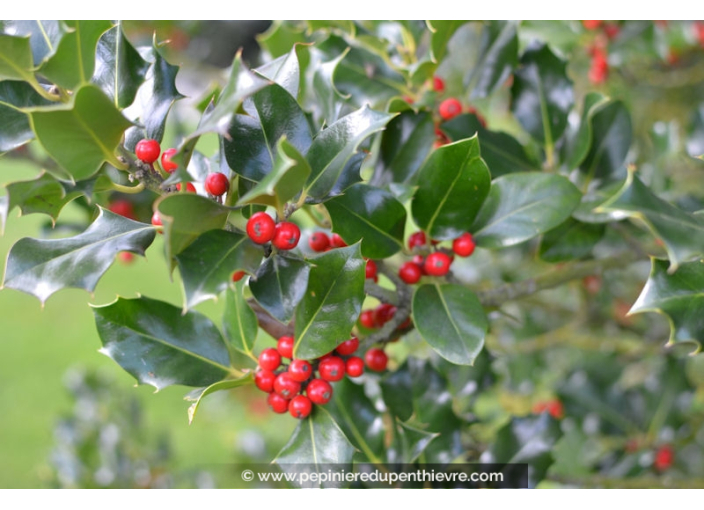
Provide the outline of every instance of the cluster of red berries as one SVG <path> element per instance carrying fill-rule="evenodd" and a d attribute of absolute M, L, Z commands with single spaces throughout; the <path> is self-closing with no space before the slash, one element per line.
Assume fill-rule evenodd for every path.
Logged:
<path fill-rule="evenodd" d="M 262 245 L 270 242 L 279 250 L 290 250 L 296 247 L 300 239 L 300 229 L 295 223 L 284 221 L 276 223 L 270 215 L 263 211 L 252 214 L 246 225 L 246 231 L 248 236 L 254 243 Z"/>
<path fill-rule="evenodd" d="M 675 453 L 673 447 L 667 444 L 659 447 L 656 450 L 653 462 L 653 466 L 656 470 L 661 472 L 666 470 L 672 466 L 674 462 Z"/>
<path fill-rule="evenodd" d="M 364 372 L 365 361 L 353 355 L 359 346 L 359 341 L 355 336 L 340 344 L 334 351 L 311 362 L 293 358 L 294 337 L 284 336 L 278 339 L 277 348 L 266 348 L 260 354 L 258 360 L 259 368 L 254 377 L 255 385 L 262 391 L 268 393 L 267 403 L 276 414 L 288 412 L 296 418 L 303 419 L 311 413 L 313 404 L 326 405 L 333 396 L 333 389 L 330 383 L 342 380 L 345 375 L 354 378 L 361 376 Z M 386 367 L 387 356 L 382 349 L 370 349 L 365 356 L 368 367 L 372 370 L 383 371 Z M 291 360 L 288 364 L 284 363 L 284 359 Z"/>
<path fill-rule="evenodd" d="M 548 412 L 553 418 L 558 419 L 562 419 L 564 416 L 564 409 L 563 405 L 561 401 L 556 399 L 551 400 L 538 402 L 533 406 L 532 411 L 535 414 L 540 414 L 544 412 Z"/>
<path fill-rule="evenodd" d="M 406 284 L 416 284 L 424 275 L 437 276 L 443 276 L 447 274 L 454 259 L 454 255 L 462 257 L 467 257 L 471 256 L 475 248 L 475 243 L 471 234 L 466 232 L 454 240 L 452 246 L 453 256 L 443 251 L 435 251 L 424 257 L 421 255 L 414 256 L 412 261 L 405 262 L 399 269 L 399 276 Z M 410 236 L 408 242 L 409 249 L 412 251 L 417 248 L 424 248 L 427 244 L 427 239 L 424 232 L 418 231 Z M 432 246 L 438 243 L 431 241 Z"/>
<path fill-rule="evenodd" d="M 309 239 L 309 246 L 313 252 L 324 252 L 330 250 L 330 249 L 346 247 L 347 245 L 343 239 L 338 234 L 334 233 L 329 237 L 325 232 L 318 231 L 313 233 Z"/>

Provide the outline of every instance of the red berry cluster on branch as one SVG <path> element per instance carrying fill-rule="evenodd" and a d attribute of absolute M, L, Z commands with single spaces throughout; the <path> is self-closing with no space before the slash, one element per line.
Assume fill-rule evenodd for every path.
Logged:
<path fill-rule="evenodd" d="M 284 221 L 276 223 L 272 217 L 262 210 L 261 212 L 254 213 L 249 219 L 246 226 L 246 231 L 251 240 L 257 244 L 266 244 L 270 242 L 279 250 L 290 250 L 296 247 L 300 239 L 300 229 L 295 223 Z"/>
<path fill-rule="evenodd" d="M 341 238 L 339 234 L 334 233 L 329 237 L 325 232 L 317 231 L 312 234 L 309 239 L 309 246 L 313 252 L 324 252 L 336 248 L 340 248 L 348 246 L 346 242 Z"/>
<path fill-rule="evenodd" d="M 466 232 L 459 237 L 453 240 L 451 254 L 441 250 L 434 251 L 426 256 L 420 255 L 415 255 L 412 261 L 408 261 L 401 265 L 398 276 L 407 284 L 416 284 L 423 275 L 438 276 L 443 276 L 447 274 L 454 259 L 454 255 L 462 257 L 469 257 L 475 251 L 475 241 L 470 233 Z M 432 240 L 428 248 L 425 232 L 417 231 L 408 238 L 408 246 L 411 251 L 416 251 L 433 249 L 438 243 Z"/>

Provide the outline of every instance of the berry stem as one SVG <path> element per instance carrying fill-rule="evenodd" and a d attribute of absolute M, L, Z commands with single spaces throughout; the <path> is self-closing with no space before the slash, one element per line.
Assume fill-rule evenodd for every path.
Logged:
<path fill-rule="evenodd" d="M 110 188 L 118 192 L 126 194 L 135 194 L 139 193 L 145 189 L 144 183 L 142 182 L 135 186 L 126 186 L 113 182 L 111 182 Z"/>

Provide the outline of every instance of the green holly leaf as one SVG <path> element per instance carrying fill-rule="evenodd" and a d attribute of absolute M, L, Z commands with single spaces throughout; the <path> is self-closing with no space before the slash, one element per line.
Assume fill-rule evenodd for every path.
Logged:
<path fill-rule="evenodd" d="M 417 173 L 431 152 L 435 139 L 435 128 L 432 116 L 429 112 L 423 111 L 417 113 L 409 110 L 402 113 L 389 122 L 382 136 L 379 157 L 377 161 L 373 183 L 378 186 L 382 186 L 392 183 L 403 183 L 414 182 Z"/>
<path fill-rule="evenodd" d="M 208 386 L 223 379 L 230 373 L 230 362 L 228 350 L 217 327 L 204 315 L 194 312 L 183 314 L 181 309 L 164 302 L 143 297 L 133 299 L 119 298 L 111 304 L 93 307 L 97 331 L 103 345 L 100 352 L 110 357 L 142 384 L 148 384 L 155 387 L 157 391 L 175 384 L 190 386 Z"/>
<path fill-rule="evenodd" d="M 562 135 L 567 125 L 567 118 L 574 102 L 574 96 L 572 82 L 568 77 L 566 72 L 567 62 L 554 54 L 545 43 L 532 43 L 521 56 L 520 64 L 514 74 L 514 79 L 511 91 L 512 96 L 511 107 L 512 111 L 525 130 L 534 138 L 548 147 L 553 147 Z"/>
<path fill-rule="evenodd" d="M 325 203 L 333 224 L 333 231 L 340 234 L 348 243 L 361 242 L 362 255 L 367 258 L 380 259 L 389 257 L 402 250 L 407 211 L 402 204 L 390 193 L 381 189 L 363 184 L 356 184 L 346 190 L 343 195 L 331 199 Z"/>
<path fill-rule="evenodd" d="M 462 114 L 442 124 L 440 128 L 454 141 L 470 138 L 477 135 L 480 141 L 482 159 L 486 162 L 493 178 L 515 172 L 540 170 L 540 164 L 530 157 L 521 143 L 509 134 L 485 129 L 476 114 Z"/>
<path fill-rule="evenodd" d="M 562 262 L 583 258 L 590 255 L 594 247 L 601 239 L 605 232 L 606 225 L 583 223 L 570 218 L 560 226 L 546 233 L 541 241 L 539 253 L 541 259 L 551 263 Z"/>
<path fill-rule="evenodd" d="M 54 54 L 41 69 L 41 73 L 51 81 L 64 88 L 71 89 L 83 84 L 88 83 L 93 75 L 96 59 L 96 47 L 101 36 L 113 26 L 111 22 L 104 20 L 74 20 L 63 22 L 68 26 L 68 30 L 63 34 Z"/>
<path fill-rule="evenodd" d="M 412 304 L 414 325 L 425 341 L 442 357 L 453 363 L 463 365 L 472 365 L 483 347 L 485 334 L 488 329 L 488 322 L 482 306 L 475 294 L 463 286 L 454 284 L 424 284 L 416 288 Z"/>
<path fill-rule="evenodd" d="M 293 97 L 297 99 L 300 97 L 302 74 L 304 74 L 309 60 L 309 47 L 305 45 L 295 44 L 289 52 L 255 69 L 255 72 L 282 87 Z"/>
<path fill-rule="evenodd" d="M 347 97 L 336 88 L 333 79 L 338 66 L 346 55 L 346 51 L 336 57 L 329 59 L 314 46 L 309 49 L 310 60 L 305 77 L 306 86 L 304 90 L 305 102 L 312 114 L 316 125 L 330 125 L 338 120 L 343 102 Z"/>
<path fill-rule="evenodd" d="M 567 219 L 580 203 L 581 193 L 567 178 L 557 175 L 530 172 L 508 174 L 493 181 L 489 195 L 470 230 L 478 246 L 489 248 L 500 248 L 520 243 L 537 236 L 556 227 Z"/>
<path fill-rule="evenodd" d="M 352 468 L 352 460 L 355 448 L 331 416 L 327 410 L 320 406 L 314 406 L 311 415 L 299 423 L 288 443 L 280 451 L 274 461 L 284 472 L 293 473 L 308 473 L 320 473 L 324 468 L 324 464 L 334 464 L 336 469 L 343 469 L 348 473 Z M 344 487 L 348 483 L 329 481 L 317 487 Z"/>
<path fill-rule="evenodd" d="M 397 420 L 395 424 L 395 433 L 393 442 L 390 448 L 386 450 L 386 462 L 397 464 L 410 464 L 416 462 L 428 447 L 432 441 L 440 436 L 440 434 L 419 429 Z"/>
<path fill-rule="evenodd" d="M 194 420 L 202 399 L 209 395 L 218 391 L 228 390 L 247 385 L 252 384 L 254 380 L 253 372 L 250 372 L 236 379 L 228 379 L 214 383 L 207 387 L 198 389 L 186 396 L 185 400 L 193 401 L 195 402 L 188 407 L 188 420 L 190 425 Z"/>
<path fill-rule="evenodd" d="M 252 350 L 256 339 L 259 328 L 258 322 L 256 314 L 251 308 L 244 297 L 243 292 L 244 282 L 237 282 L 233 290 L 230 286 L 226 292 L 225 311 L 223 317 L 223 329 L 227 340 L 230 346 L 236 350 L 244 354 L 254 358 Z"/>
<path fill-rule="evenodd" d="M 65 205 L 82 193 L 75 191 L 67 194 L 66 188 L 58 181 L 43 171 L 37 178 L 30 180 L 10 183 L 6 186 L 8 199 L 8 212 L 15 207 L 19 207 L 23 215 L 35 213 L 42 213 L 50 216 L 54 225 L 60 212 Z"/>
<path fill-rule="evenodd" d="M 491 178 L 488 168 L 480 156 L 479 140 L 475 137 L 446 145 L 434 151 L 421 169 L 418 178 L 418 187 L 413 200 L 411 208 L 414 220 L 419 227 L 428 233 L 431 238 L 440 240 L 453 239 L 468 231 L 489 192 Z"/>
<path fill-rule="evenodd" d="M 255 278 L 250 281 L 250 287 L 252 294 L 262 307 L 275 318 L 286 325 L 293 317 L 298 303 L 304 298 L 309 279 L 310 267 L 307 262 L 278 253 L 266 259 L 257 272 Z"/>
<path fill-rule="evenodd" d="M 296 309 L 295 318 L 295 342 L 293 354 L 297 358 L 310 360 L 321 356 L 333 350 L 341 342 L 349 339 L 351 331 L 361 312 L 364 296 L 365 262 L 361 255 L 359 243 L 348 247 L 331 250 L 311 259 L 312 267 L 308 280 L 308 285 L 304 296 Z"/>
<path fill-rule="evenodd" d="M 48 105 L 50 101 L 42 98 L 30 84 L 25 82 L 9 81 L 0 81 L 0 153 L 14 149 L 34 139 L 34 133 L 30 125 L 29 117 L 22 109 Z"/>
<path fill-rule="evenodd" d="M 105 32 L 99 39 L 95 56 L 96 62 L 92 82 L 99 86 L 113 101 L 116 107 L 122 109 L 132 104 L 142 83 L 149 65 L 132 46 L 123 33 L 121 22 Z"/>
<path fill-rule="evenodd" d="M 657 312 L 666 316 L 670 324 L 671 331 L 667 346 L 672 346 L 681 343 L 692 343 L 696 345 L 695 352 L 699 351 L 704 343 L 704 314 L 700 313 L 704 305 L 704 263 L 697 261 L 681 264 L 675 273 L 671 274 L 666 260 L 652 259 L 651 273 L 645 286 L 629 313 Z"/>
<path fill-rule="evenodd" d="M 670 273 L 675 272 L 681 263 L 704 255 L 704 220 L 681 210 L 656 196 L 636 175 L 634 171 L 629 171 L 627 179 L 619 192 L 597 209 L 598 212 L 616 212 L 623 216 L 638 220 L 658 239 L 662 240 L 670 261 Z"/>
<path fill-rule="evenodd" d="M 306 184 L 305 191 L 307 195 L 315 199 L 322 200 L 329 194 L 341 176 L 349 161 L 357 153 L 359 145 L 372 134 L 382 129 L 394 116 L 369 109 L 365 107 L 342 118 L 318 134 L 311 145 L 306 155 L 312 171 Z"/>
<path fill-rule="evenodd" d="M 206 197 L 190 193 L 178 193 L 165 196 L 158 201 L 155 206 L 161 217 L 165 239 L 164 243 L 167 260 L 175 258 L 202 234 L 210 230 L 221 229 L 225 226 L 227 219 L 230 210 Z"/>
<path fill-rule="evenodd" d="M 99 216 L 86 231 L 76 236 L 62 239 L 37 240 L 29 238 L 20 239 L 11 249 L 8 258 L 3 287 L 16 289 L 35 296 L 43 303 L 55 292 L 64 288 L 82 288 L 92 293 L 98 281 L 109 267 L 118 253 L 122 251 L 128 251 L 143 255 L 146 248 L 154 241 L 155 231 L 153 226 L 130 220 L 101 208 Z"/>
<path fill-rule="evenodd" d="M 305 26 L 294 26 L 290 21 L 273 21 L 270 28 L 265 32 L 257 36 L 257 41 L 262 48 L 270 54 L 273 58 L 277 58 L 287 54 L 296 43 L 306 42 L 305 30 Z"/>
<path fill-rule="evenodd" d="M 589 152 L 593 137 L 591 120 L 594 115 L 601 108 L 609 103 L 609 99 L 599 93 L 592 92 L 585 95 L 582 111 L 582 115 L 578 127 L 572 129 L 568 128 L 562 150 L 562 160 L 569 171 L 576 168 L 583 162 Z"/>
<path fill-rule="evenodd" d="M 515 21 L 490 21 L 485 24 L 482 32 L 479 51 L 476 62 L 464 80 L 465 87 L 472 89 L 471 98 L 482 98 L 487 96 L 495 89 L 504 83 L 518 63 L 518 41 L 517 30 L 519 23 Z"/>
<path fill-rule="evenodd" d="M 431 49 L 430 47 L 432 61 L 436 63 L 441 63 L 446 54 L 449 41 L 459 27 L 466 23 L 466 20 L 432 20 L 426 22 L 432 34 L 431 39 Z"/>
<path fill-rule="evenodd" d="M 124 132 L 131 124 L 105 95 L 100 89 L 93 85 L 85 85 L 75 93 L 70 103 L 52 107 L 38 107 L 30 111 L 31 121 L 37 138 L 52 158 L 76 180 L 86 179 L 96 173 L 104 162 L 108 162 L 119 168 L 123 166 L 117 159 L 115 152 L 122 139 Z"/>
<path fill-rule="evenodd" d="M 216 299 L 218 295 L 228 287 L 233 271 L 242 270 L 250 274 L 256 272 L 263 255 L 261 247 L 254 244 L 247 236 L 222 230 L 210 230 L 201 235 L 175 257 L 180 271 L 185 297 L 183 310 L 187 310 L 208 299 Z"/>
<path fill-rule="evenodd" d="M 34 76 L 34 65 L 29 37 L 16 37 L 8 35 L 0 34 L 0 80 L 14 80 L 27 81 L 36 84 L 36 79 Z"/>
<path fill-rule="evenodd" d="M 400 420 L 404 422 L 409 420 L 412 416 L 414 411 L 413 402 L 413 381 L 411 377 L 411 373 L 408 366 L 408 362 L 404 362 L 404 364 L 396 370 L 388 373 L 384 375 L 380 382 L 380 386 L 384 402 L 391 413 Z"/>
<path fill-rule="evenodd" d="M 28 37 L 31 49 L 34 67 L 39 69 L 44 62 L 54 55 L 61 40 L 65 34 L 70 30 L 64 22 L 55 20 L 8 20 L 4 22 L 4 32 L 9 35 Z"/>

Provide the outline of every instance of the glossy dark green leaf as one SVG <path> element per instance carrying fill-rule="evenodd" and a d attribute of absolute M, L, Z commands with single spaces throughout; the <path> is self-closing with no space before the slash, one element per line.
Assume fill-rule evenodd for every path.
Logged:
<path fill-rule="evenodd" d="M 63 185 L 45 172 L 38 177 L 27 181 L 18 181 L 10 183 L 6 186 L 8 199 L 8 212 L 15 207 L 19 207 L 23 215 L 34 213 L 41 213 L 49 215 L 54 223 L 60 212 L 65 205 L 78 196 L 79 192 L 67 193 Z"/>
<path fill-rule="evenodd" d="M 273 22 L 270 28 L 264 33 L 257 36 L 257 40 L 260 46 L 270 54 L 273 58 L 277 58 L 288 53 L 295 43 L 306 42 L 305 30 L 305 26 L 301 27 L 294 26 L 288 21 L 279 21 Z"/>
<path fill-rule="evenodd" d="M 504 83 L 518 63 L 518 38 L 517 34 L 518 22 L 514 21 L 488 21 L 485 25 L 482 33 L 478 58 L 475 64 L 465 78 L 465 86 L 472 89 L 471 98 L 477 98 L 486 97 L 496 88 Z"/>
<path fill-rule="evenodd" d="M 230 362 L 227 348 L 217 327 L 204 315 L 194 312 L 183 314 L 181 309 L 164 302 L 143 297 L 133 299 L 119 298 L 111 304 L 93 307 L 97 331 L 103 345 L 100 351 L 115 361 L 142 384 L 149 384 L 159 390 L 175 384 L 190 386 L 208 386 L 221 380 L 228 375 Z"/>
<path fill-rule="evenodd" d="M 82 288 L 92 293 L 100 278 L 110 266 L 119 252 L 128 251 L 143 255 L 145 250 L 154 241 L 155 231 L 153 226 L 133 221 L 100 208 L 100 214 L 96 220 L 85 232 L 73 237 L 61 239 L 37 240 L 29 238 L 20 239 L 11 249 L 8 258 L 3 287 L 17 289 L 35 296 L 43 303 L 55 292 L 64 288 Z"/>
<path fill-rule="evenodd" d="M 228 287 L 234 271 L 239 270 L 252 274 L 258 269 L 263 253 L 261 247 L 254 244 L 246 235 L 220 230 L 210 230 L 201 235 L 175 257 L 178 264 L 185 296 L 184 305 L 184 310 L 194 307 L 198 303 L 215 298 Z"/>
<path fill-rule="evenodd" d="M 346 190 L 344 194 L 333 198 L 325 203 L 333 224 L 333 231 L 339 234 L 349 243 L 354 243 L 361 240 L 362 255 L 367 258 L 382 259 L 393 255 L 403 249 L 404 230 L 406 221 L 406 211 L 403 205 L 390 193 L 381 189 L 363 184 L 356 184 Z"/>
<path fill-rule="evenodd" d="M 548 469 L 553 462 L 551 451 L 554 445 L 562 435 L 559 423 L 550 417 L 548 413 L 544 413 L 536 417 L 514 418 L 497 432 L 495 443 L 481 456 L 481 461 L 485 463 L 527 463 L 529 467 L 529 487 L 533 487 L 543 479 Z"/>
<path fill-rule="evenodd" d="M 308 51 L 310 47 L 296 43 L 288 53 L 277 58 L 255 69 L 254 71 L 265 78 L 279 85 L 283 88 L 294 98 L 299 98 L 299 93 L 301 86 L 302 74 L 305 72 L 306 64 L 309 59 Z"/>
<path fill-rule="evenodd" d="M 252 350 L 259 329 L 257 317 L 255 313 L 248 304 L 243 294 L 244 282 L 239 282 L 235 285 L 234 289 L 230 287 L 226 292 L 225 311 L 223 315 L 223 329 L 227 340 L 230 346 L 236 350 L 250 356 L 254 357 Z"/>
<path fill-rule="evenodd" d="M 361 462 L 379 463 L 384 461 L 385 455 L 385 436 L 386 432 L 381 413 L 377 411 L 373 403 L 365 394 L 363 385 L 353 383 L 347 377 L 333 386 L 333 398 L 327 407 L 335 421 L 349 440 L 362 455 Z"/>
<path fill-rule="evenodd" d="M 34 66 L 29 37 L 17 37 L 0 34 L 0 80 L 19 80 L 28 81 L 36 83 L 34 76 Z"/>
<path fill-rule="evenodd" d="M 4 22 L 4 31 L 7 35 L 22 36 L 29 36 L 34 66 L 38 68 L 49 58 L 54 54 L 61 40 L 68 30 L 66 24 L 61 21 L 53 20 L 9 20 Z"/>
<path fill-rule="evenodd" d="M 50 104 L 50 102 L 39 95 L 30 84 L 22 81 L 0 81 L 0 153 L 14 149 L 34 139 L 34 133 L 30 125 L 29 116 L 21 109 Z"/>
<path fill-rule="evenodd" d="M 413 382 L 407 361 L 396 370 L 388 373 L 384 375 L 380 382 L 380 386 L 384 402 L 391 413 L 402 421 L 408 421 L 412 416 L 414 411 L 413 394 Z"/>
<path fill-rule="evenodd" d="M 60 86 L 68 89 L 72 89 L 82 84 L 89 82 L 93 75 L 96 59 L 96 48 L 101 35 L 112 27 L 112 23 L 105 20 L 74 20 L 65 22 L 69 29 L 62 37 L 54 54 L 41 69 L 41 73 L 50 80 Z"/>
<path fill-rule="evenodd" d="M 463 20 L 432 20 L 427 22 L 428 27 L 432 33 L 431 40 L 431 55 L 434 62 L 441 63 L 447 52 L 447 48 L 449 41 L 459 27 L 467 22 Z"/>
<path fill-rule="evenodd" d="M 325 464 L 333 464 L 347 472 L 352 469 L 352 460 L 355 450 L 353 446 L 327 410 L 320 406 L 314 406 L 312 414 L 299 423 L 288 443 L 281 449 L 274 461 L 284 472 L 307 473 L 318 473 L 322 471 Z M 345 483 L 329 481 L 319 486 L 326 487 L 338 487 L 348 485 Z"/>
<path fill-rule="evenodd" d="M 122 109 L 132 104 L 140 86 L 144 81 L 145 75 L 150 64 L 144 60 L 125 37 L 120 22 L 105 32 L 99 39 L 96 51 L 95 66 L 92 82 L 99 86 L 113 101 L 116 107 Z"/>
<path fill-rule="evenodd" d="M 668 346 L 683 342 L 695 343 L 697 352 L 704 343 L 704 314 L 700 313 L 704 305 L 704 263 L 698 261 L 683 263 L 673 275 L 668 272 L 668 261 L 652 258 L 652 266 L 649 278 L 638 299 L 631 309 L 629 313 L 657 312 L 667 316 L 671 329 Z"/>
<path fill-rule="evenodd" d="M 453 363 L 463 365 L 472 365 L 482 349 L 486 332 L 488 328 L 488 321 L 479 300 L 473 292 L 463 286 L 455 284 L 423 284 L 416 289 L 412 303 L 414 324 L 421 336 L 442 357 Z"/>
<path fill-rule="evenodd" d="M 269 151 L 269 147 L 258 120 L 247 115 L 238 114 L 233 117 L 228 133 L 228 137 L 224 141 L 224 152 L 227 163 L 234 172 L 252 183 L 260 182 L 272 169 L 272 155 Z"/>
<path fill-rule="evenodd" d="M 317 125 L 330 125 L 338 120 L 343 102 L 346 97 L 334 86 L 333 77 L 339 64 L 346 55 L 346 51 L 336 57 L 328 59 L 326 55 L 312 46 L 309 51 L 310 61 L 306 74 L 305 101 L 312 113 Z"/>
<path fill-rule="evenodd" d="M 309 264 L 302 260 L 286 256 L 279 253 L 266 259 L 257 272 L 255 277 L 250 282 L 250 287 L 252 294 L 262 307 L 280 322 L 286 324 L 293 318 L 297 305 L 304 297 L 309 280 L 310 268 Z"/>
<path fill-rule="evenodd" d="M 293 354 L 296 358 L 307 359 L 314 359 L 330 352 L 342 341 L 349 338 L 353 327 L 360 315 L 364 296 L 365 262 L 361 255 L 359 243 L 348 247 L 335 249 L 310 259 L 312 266 L 305 295 L 297 307 L 295 317 L 295 342 Z"/>
<path fill-rule="evenodd" d="M 578 220 L 585 223 L 608 223 L 612 221 L 623 219 L 623 214 L 616 211 L 602 211 L 599 207 L 617 194 L 621 189 L 624 183 L 616 182 L 597 188 L 589 189 L 583 196 L 579 205 L 573 213 L 573 217 Z"/>
<path fill-rule="evenodd" d="M 254 380 L 253 372 L 249 372 L 243 376 L 236 379 L 229 379 L 217 382 L 205 388 L 199 389 L 195 394 L 187 396 L 186 399 L 195 402 L 188 407 L 188 416 L 189 424 L 192 424 L 201 402 L 203 398 L 218 391 L 228 390 L 247 385 L 252 384 Z"/>
<path fill-rule="evenodd" d="M 592 92 L 585 96 L 579 125 L 575 128 L 567 130 L 566 139 L 562 149 L 562 159 L 569 170 L 577 168 L 583 161 L 589 152 L 593 136 L 592 131 L 591 118 L 601 107 L 610 101 L 600 93 Z"/>
<path fill-rule="evenodd" d="M 511 92 L 512 96 L 511 110 L 524 128 L 534 138 L 548 147 L 553 147 L 555 143 L 562 135 L 567 124 L 567 118 L 574 102 L 573 82 L 568 78 L 566 70 L 567 62 L 555 55 L 545 43 L 533 43 L 521 56 L 519 67 L 515 71 Z"/>
<path fill-rule="evenodd" d="M 117 161 L 115 152 L 122 139 L 124 132 L 131 124 L 105 95 L 100 89 L 93 85 L 86 85 L 75 93 L 70 103 L 56 107 L 36 108 L 30 112 L 33 127 L 38 139 L 52 158 L 76 180 L 88 178 L 96 172 L 105 161 L 119 167 L 123 166 Z"/>
<path fill-rule="evenodd" d="M 592 133 L 590 148 L 585 158 L 580 165 L 580 171 L 584 174 L 587 181 L 596 180 L 606 182 L 624 177 L 625 173 L 624 163 L 632 142 L 633 132 L 630 115 L 625 105 L 620 101 L 602 102 L 598 107 L 590 111 L 590 121 Z"/>
<path fill-rule="evenodd" d="M 434 151 L 421 169 L 418 178 L 418 188 L 412 201 L 412 214 L 417 225 L 434 239 L 442 240 L 455 238 L 468 231 L 489 192 L 491 177 L 488 168 L 480 156 L 479 140 L 475 137 L 446 145 Z"/>
<path fill-rule="evenodd" d="M 208 198 L 199 195 L 188 193 L 178 193 L 169 195 L 159 200 L 156 206 L 160 214 L 163 225 L 167 260 L 174 258 L 205 232 L 215 229 L 222 229 L 225 225 L 230 210 Z"/>
<path fill-rule="evenodd" d="M 318 199 L 323 199 L 329 194 L 342 174 L 348 162 L 356 153 L 360 144 L 372 134 L 382 129 L 394 116 L 369 109 L 365 107 L 342 118 L 317 135 L 309 149 L 306 156 L 311 166 L 312 171 L 306 186 L 306 191 L 309 196 Z"/>
<path fill-rule="evenodd" d="M 425 161 L 433 147 L 435 140 L 435 128 L 431 113 L 423 111 L 421 112 L 405 111 L 389 122 L 383 134 L 373 182 L 375 185 L 382 186 L 392 183 L 401 183 L 412 182 L 421 166 Z"/>
<path fill-rule="evenodd" d="M 500 248 L 520 243 L 537 236 L 559 225 L 568 218 L 580 203 L 581 193 L 567 178 L 558 175 L 539 173 L 516 173 L 503 176 L 493 181 L 489 195 L 470 230 L 478 246 L 490 248 Z"/>
<path fill-rule="evenodd" d="M 598 211 L 615 212 L 636 220 L 645 225 L 652 234 L 663 242 L 671 263 L 669 271 L 674 272 L 682 262 L 694 259 L 704 255 L 704 222 L 701 218 L 687 213 L 663 200 L 657 196 L 637 177 L 633 171 L 629 171 L 627 180 L 619 192 L 596 210 Z"/>
<path fill-rule="evenodd" d="M 583 258 L 591 254 L 594 247 L 603 237 L 605 230 L 605 225 L 597 224 L 583 223 L 570 218 L 557 228 L 547 232 L 541 241 L 539 254 L 542 259 L 548 262 L 563 262 Z"/>
<path fill-rule="evenodd" d="M 362 181 L 360 173 L 361 166 L 366 158 L 366 153 L 362 152 L 358 152 L 350 158 L 343 169 L 341 174 L 330 192 L 329 196 L 332 197 L 338 196 L 342 194 L 350 187 L 357 183 Z"/>
<path fill-rule="evenodd" d="M 540 170 L 540 165 L 527 154 L 523 146 L 513 137 L 506 133 L 485 129 L 475 114 L 464 114 L 440 125 L 442 131 L 448 135 L 453 142 L 478 135 L 481 148 L 481 156 L 488 166 L 493 178 L 514 172 Z"/>
<path fill-rule="evenodd" d="M 441 435 L 438 433 L 428 432 L 411 426 L 397 420 L 395 428 L 395 433 L 393 442 L 390 448 L 386 450 L 386 463 L 410 464 L 416 461 L 434 439 Z"/>

